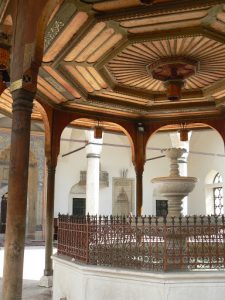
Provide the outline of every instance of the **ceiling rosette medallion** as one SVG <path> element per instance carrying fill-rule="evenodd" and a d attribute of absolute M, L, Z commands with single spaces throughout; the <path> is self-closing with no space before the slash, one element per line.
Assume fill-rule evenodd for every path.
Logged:
<path fill-rule="evenodd" d="M 162 39 L 129 44 L 119 53 L 106 64 L 107 69 L 112 78 L 118 86 L 123 86 L 132 89 L 144 90 L 154 94 L 160 93 L 165 94 L 166 92 L 168 100 L 180 100 L 182 90 L 190 92 L 203 89 L 217 82 L 225 76 L 225 44 L 202 35 L 195 35 L 197 36 L 177 37 L 166 39 Z"/>
<path fill-rule="evenodd" d="M 185 79 L 193 75 L 198 71 L 200 66 L 199 62 L 189 58 L 185 57 L 173 56 L 175 57 L 168 57 L 160 59 L 154 62 L 147 66 L 147 70 L 150 76 L 155 79 L 163 82 L 167 92 L 167 96 L 169 100 L 179 100 L 181 97 L 181 90 L 185 83 Z"/>

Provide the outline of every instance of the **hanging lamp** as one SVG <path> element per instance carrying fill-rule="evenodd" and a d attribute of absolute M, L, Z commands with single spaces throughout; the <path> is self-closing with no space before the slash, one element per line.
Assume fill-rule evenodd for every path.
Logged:
<path fill-rule="evenodd" d="M 147 66 L 147 71 L 151 77 L 162 82 L 166 90 L 167 98 L 172 101 L 176 101 L 181 99 L 181 93 L 185 83 L 186 79 L 196 73 L 199 67 L 199 63 L 191 58 L 180 56 L 176 56 L 172 57 L 165 57 L 153 62 Z"/>
<path fill-rule="evenodd" d="M 94 127 L 94 138 L 97 139 L 102 139 L 103 133 L 103 128 L 104 127 L 100 126 L 100 122 L 98 120 L 97 124 L 98 125 Z"/>
<path fill-rule="evenodd" d="M 179 131 L 180 137 L 180 141 L 183 142 L 188 141 L 188 134 L 189 130 L 187 128 L 187 124 L 185 123 L 181 123 L 181 129 Z"/>

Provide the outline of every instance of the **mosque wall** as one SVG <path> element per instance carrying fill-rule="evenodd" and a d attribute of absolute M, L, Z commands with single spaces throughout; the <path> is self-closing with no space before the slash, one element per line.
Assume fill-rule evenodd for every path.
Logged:
<path fill-rule="evenodd" d="M 225 157 L 223 156 L 224 148 L 222 139 L 216 131 L 206 130 L 200 133 L 196 131 L 192 133 L 190 144 L 190 152 L 188 158 L 188 176 L 193 176 L 198 178 L 198 182 L 194 190 L 188 197 L 188 214 L 206 214 L 206 204 L 207 190 L 205 181 L 208 173 L 212 170 L 219 172 L 225 180 Z M 55 193 L 55 217 L 59 212 L 64 213 L 72 213 L 72 197 L 85 198 L 85 185 L 79 184 L 81 180 L 81 171 L 86 171 L 87 162 L 85 149 L 79 151 L 64 157 L 61 155 L 83 146 L 85 138 L 84 130 L 72 130 L 68 127 L 62 135 L 61 148 L 57 167 Z M 107 215 L 112 213 L 113 183 L 114 178 L 121 178 L 125 177 L 134 181 L 134 196 L 133 201 L 135 201 L 135 172 L 133 164 L 131 160 L 131 150 L 129 146 L 129 142 L 126 136 L 104 133 L 102 150 L 101 154 L 100 165 L 101 170 L 108 172 L 109 184 L 100 187 L 100 213 Z M 156 214 L 156 200 L 164 200 L 158 195 L 157 195 L 151 182 L 151 178 L 169 175 L 169 162 L 167 158 L 160 158 L 146 162 L 143 175 L 143 214 Z M 168 133 L 160 133 L 152 136 L 147 145 L 146 159 L 162 155 L 160 149 L 173 147 Z M 73 186 L 73 194 L 70 193 Z M 71 140 L 71 133 L 73 136 Z"/>

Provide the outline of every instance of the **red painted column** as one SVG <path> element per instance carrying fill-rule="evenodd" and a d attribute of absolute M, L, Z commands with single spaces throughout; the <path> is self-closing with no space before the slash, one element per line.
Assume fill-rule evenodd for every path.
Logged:
<path fill-rule="evenodd" d="M 18 300 L 22 299 L 22 281 L 23 267 L 24 249 L 26 220 L 27 196 L 29 158 L 30 136 L 30 128 L 34 94 L 25 90 L 22 89 L 12 92 L 13 100 L 12 131 L 11 140 L 11 150 L 9 176 L 9 183 L 8 198 L 7 213 L 6 232 L 5 253 L 4 262 L 3 285 L 3 300 Z"/>

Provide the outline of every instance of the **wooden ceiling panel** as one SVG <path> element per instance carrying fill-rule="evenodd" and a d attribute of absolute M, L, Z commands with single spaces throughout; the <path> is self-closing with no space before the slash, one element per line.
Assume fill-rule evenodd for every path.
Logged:
<path fill-rule="evenodd" d="M 93 75 L 89 72 L 87 68 L 80 66 L 75 66 L 76 70 L 80 73 L 80 75 L 84 77 L 87 82 L 88 82 L 93 89 L 93 90 L 97 90 L 97 91 L 101 90 L 101 88 L 97 81 L 95 79 Z"/>
<path fill-rule="evenodd" d="M 219 99 L 225 97 L 225 89 L 219 92 L 215 93 L 212 94 L 212 95 L 215 99 Z"/>
<path fill-rule="evenodd" d="M 122 105 L 115 103 L 111 105 L 104 103 L 101 102 L 103 101 L 98 100 L 96 96 L 96 99 L 88 99 L 87 101 L 79 102 L 65 103 L 64 106 L 68 108 L 77 110 L 78 109 L 82 109 L 86 111 L 94 113 L 95 113 L 97 117 L 99 113 L 101 114 L 110 113 L 108 114 L 124 117 L 134 118 L 138 117 L 138 115 L 137 110 L 133 109 L 127 109 L 125 105 Z"/>
<path fill-rule="evenodd" d="M 96 11 L 105 12 L 115 10 L 125 9 L 127 8 L 140 6 L 141 4 L 140 0 L 125 0 L 127 1 L 121 0 L 115 0 L 113 1 L 105 1 L 101 3 L 95 4 L 94 3 L 93 7 Z"/>
<path fill-rule="evenodd" d="M 65 46 L 88 19 L 88 17 L 87 13 L 82 12 L 78 12 L 71 21 L 54 41 L 51 46 L 50 46 L 46 52 L 43 57 L 43 62 L 48 62 L 53 61 L 58 54 Z"/>
<path fill-rule="evenodd" d="M 111 39 L 111 38 L 114 33 L 114 29 L 110 28 L 107 28 L 101 32 L 96 38 L 92 40 L 82 52 L 77 56 L 75 60 L 78 62 L 83 62 L 89 59 L 87 58 L 92 55 L 93 52 L 95 52 L 95 50 L 101 48 L 102 44 L 103 46 L 105 42 Z"/>
<path fill-rule="evenodd" d="M 148 99 L 141 98 L 129 96 L 130 95 L 119 94 L 121 93 L 107 92 L 108 91 L 101 93 L 102 96 L 106 98 L 112 98 L 116 100 L 117 101 L 121 101 L 129 103 L 141 104 L 146 105 L 150 105 L 152 102 Z"/>
<path fill-rule="evenodd" d="M 51 94 L 51 98 L 54 102 L 59 103 L 64 102 L 65 100 L 65 99 L 55 88 L 42 78 L 43 77 L 38 76 L 38 86 L 41 87 L 42 93 L 44 93 L 48 98 L 50 93 Z"/>
<path fill-rule="evenodd" d="M 64 59 L 66 61 L 71 61 L 76 60 L 77 57 L 82 54 L 85 50 L 97 37 L 105 28 L 106 27 L 106 23 L 104 22 L 100 22 L 96 24 L 95 24 L 92 29 L 88 31 L 84 38 L 80 40 L 76 46 L 72 49 Z M 94 48 L 93 51 L 95 50 Z"/>
<path fill-rule="evenodd" d="M 76 98 L 80 98 L 81 96 L 65 79 L 59 75 L 59 73 L 54 70 L 54 69 L 49 66 L 43 66 L 43 69 L 47 71 L 53 78 L 59 82 L 59 84 L 61 84 L 72 96 Z"/>
<path fill-rule="evenodd" d="M 163 24 L 151 25 L 143 26 L 135 28 L 132 28 L 128 30 L 129 33 L 136 34 L 153 33 L 151 32 L 163 31 L 168 30 L 168 28 L 171 30 L 182 29 L 190 27 L 196 27 L 200 25 L 201 24 L 201 20 L 189 20 L 185 21 L 175 22 L 172 21 L 168 24 Z"/>
<path fill-rule="evenodd" d="M 173 13 L 169 14 L 146 17 L 137 18 L 130 20 L 123 21 L 119 24 L 123 27 L 127 28 L 129 29 L 127 30 L 140 28 L 148 26 L 155 26 L 155 25 L 159 26 L 159 24 L 164 24 L 170 26 L 170 23 L 193 20 L 200 19 L 206 16 L 208 11 L 209 10 L 203 9 L 201 10 L 193 11 L 189 12 L 185 12 Z"/>
<path fill-rule="evenodd" d="M 72 75 L 73 79 L 80 85 L 86 90 L 84 91 L 91 93 L 95 91 L 101 91 L 99 90 L 104 89 L 108 88 L 106 83 L 101 76 L 93 67 L 89 66 L 86 67 L 79 65 L 76 66 L 66 65 L 64 67 L 69 74 Z"/>
<path fill-rule="evenodd" d="M 79 67 L 79 71 L 77 67 L 74 67 L 70 65 L 65 65 L 64 67 L 73 77 L 75 81 L 83 87 L 86 91 L 91 93 L 94 92 L 94 88 L 90 84 L 81 71 L 86 69 L 83 67 Z"/>
<path fill-rule="evenodd" d="M 104 41 L 105 42 L 101 44 L 100 47 L 96 48 L 97 49 L 92 49 L 92 53 L 90 55 L 87 60 L 88 63 L 93 63 L 95 62 L 107 52 L 111 49 L 113 49 L 118 42 L 121 41 L 123 37 L 122 34 L 118 34 L 114 32 L 108 40 Z"/>
<path fill-rule="evenodd" d="M 92 79 L 93 77 L 97 83 L 101 88 L 102 89 L 106 89 L 108 86 L 101 76 L 100 75 L 95 69 L 94 67 L 87 67 L 87 71 L 92 75 Z"/>

